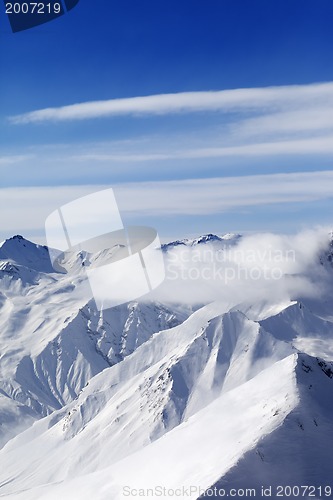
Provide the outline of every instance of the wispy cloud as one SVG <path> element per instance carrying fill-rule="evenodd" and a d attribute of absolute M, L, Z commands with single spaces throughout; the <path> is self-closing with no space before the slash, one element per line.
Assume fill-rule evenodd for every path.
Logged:
<path fill-rule="evenodd" d="M 158 217 L 168 217 L 184 215 L 193 216 L 210 215 L 253 207 L 264 207 L 273 204 L 280 204 L 322 201 L 333 197 L 333 171 L 316 171 L 318 172 L 262 175 L 205 179 L 191 179 L 171 181 L 136 183 L 124 183 L 113 186 L 122 213 L 126 213 L 135 218 L 147 216 Z M 0 212 L 2 216 L 2 232 L 22 231 L 26 233 L 39 230 L 42 235 L 45 219 L 50 213 L 61 205 L 92 192 L 111 187 L 104 185 L 79 186 L 33 187 L 0 189 Z"/>
<path fill-rule="evenodd" d="M 23 114 L 10 117 L 10 121 L 15 124 L 35 123 L 49 121 L 83 120 L 104 117 L 131 115 L 156 115 L 210 111 L 257 111 L 264 112 L 303 107 L 311 103 L 317 106 L 333 106 L 333 82 L 319 84 L 239 89 L 216 91 L 188 92 L 155 95 L 87 102 L 58 107 L 52 107 L 38 110 Z"/>
<path fill-rule="evenodd" d="M 108 117 L 127 116 L 135 132 L 128 138 L 126 126 L 113 137 L 100 122 L 92 124 L 95 139 L 88 143 L 80 140 L 79 123 L 73 128 L 79 131 L 74 136 L 69 134 L 68 144 L 32 145 L 24 149 L 12 149 L 12 155 L 0 157 L 2 186 L 44 185 L 53 187 L 32 187 L 0 189 L 0 207 L 3 231 L 38 231 L 42 234 L 44 221 L 48 214 L 62 204 L 111 184 L 118 194 L 122 211 L 133 218 L 168 217 L 198 217 L 207 215 L 218 218 L 220 213 L 228 212 L 237 219 L 241 212 L 255 213 L 257 207 L 265 207 L 274 204 L 290 204 L 326 201 L 328 207 L 333 202 L 333 171 L 326 171 L 333 154 L 333 82 L 309 85 L 170 94 L 83 103 L 59 108 L 50 108 L 12 117 L 11 122 L 15 124 L 57 122 Z M 145 121 L 144 127 L 132 117 L 161 115 L 161 121 Z M 162 123 L 166 114 L 173 114 L 172 127 L 156 127 L 156 123 Z M 203 120 L 192 120 L 179 114 L 204 112 Z M 266 164 L 270 175 L 251 175 L 243 176 L 245 172 L 255 174 L 264 173 Z M 15 177 L 7 166 L 16 163 Z M 234 177 L 221 177 L 223 171 L 227 174 Z M 329 209 L 323 215 L 328 219 Z M 317 219 L 318 210 L 311 220 Z M 306 213 L 311 217 L 310 206 Z M 322 171 L 311 172 L 315 168 Z"/>
<path fill-rule="evenodd" d="M 170 249 L 165 258 L 166 268 L 166 279 L 163 285 L 154 292 L 154 296 L 160 301 L 176 301 L 180 303 L 204 303 L 219 299 L 237 306 L 250 298 L 258 301 L 267 300 L 287 302 L 296 297 L 320 297 L 329 294 L 329 277 L 320 263 L 318 256 L 327 250 L 329 243 L 329 228 L 324 226 L 290 235 L 266 233 L 246 235 L 234 246 L 229 247 L 223 254 L 219 253 L 214 245 L 208 243 L 203 246 L 185 247 L 181 246 Z"/>
<path fill-rule="evenodd" d="M 270 173 L 279 172 L 282 168 L 285 172 L 298 171 L 302 164 L 302 171 L 325 170 L 331 168 L 328 162 L 333 156 L 333 131 L 330 135 L 271 141 L 219 146 L 217 134 L 204 141 L 200 141 L 200 136 L 196 142 L 185 134 L 178 143 L 171 137 L 155 137 L 141 145 L 136 142 L 114 143 L 69 144 L 65 147 L 59 148 L 37 146 L 29 149 L 33 154 L 28 156 L 23 149 L 19 155 L 0 157 L 1 183 L 3 187 L 18 186 L 54 185 L 99 184 L 107 182 L 114 184 L 131 180 L 136 182 L 168 180 L 178 178 L 180 173 L 182 178 L 214 177 L 231 174 L 231 167 L 235 176 L 241 171 L 242 176 L 247 172 L 252 174 L 258 172 L 258 164 L 262 174 L 266 164 Z M 15 176 L 9 167 L 15 164 Z"/>
<path fill-rule="evenodd" d="M 333 135 L 313 138 L 312 139 L 306 138 L 295 140 L 290 140 L 249 144 L 225 147 L 219 147 L 199 148 L 180 150 L 167 153 L 128 154 L 126 152 L 114 154 L 88 154 L 90 153 L 73 156 L 72 159 L 78 161 L 109 162 L 141 162 L 173 160 L 190 159 L 201 159 L 210 158 L 246 156 L 296 155 L 311 154 L 333 154 Z"/>
<path fill-rule="evenodd" d="M 33 158 L 33 155 L 9 155 L 5 156 L 0 156 L 0 166 L 5 166 L 14 164 L 24 162 Z"/>
<path fill-rule="evenodd" d="M 272 113 L 262 116 L 246 119 L 235 124 L 232 128 L 239 139 L 244 139 L 244 137 L 273 135 L 282 134 L 289 134 L 315 132 L 318 133 L 329 130 L 333 131 L 333 107 L 328 104 L 325 108 L 310 105 L 305 109 L 301 109 Z"/>
<path fill-rule="evenodd" d="M 333 171 L 322 171 L 318 172 L 258 175 L 238 177 L 224 177 L 204 179 L 191 179 L 172 181 L 123 184 L 115 187 L 123 210 L 138 215 L 149 212 L 158 216 L 173 215 L 196 215 L 221 213 L 240 208 L 255 206 L 261 206 L 280 203 L 286 203 L 309 202 L 333 197 Z"/>

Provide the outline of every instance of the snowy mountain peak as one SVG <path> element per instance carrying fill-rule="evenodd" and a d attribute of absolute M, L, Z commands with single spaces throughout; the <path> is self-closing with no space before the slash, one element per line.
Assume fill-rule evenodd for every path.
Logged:
<path fill-rule="evenodd" d="M 217 234 L 208 233 L 193 239 L 186 238 L 181 240 L 176 240 L 172 242 L 162 245 L 162 250 L 167 251 L 171 249 L 176 247 L 181 246 L 191 247 L 208 243 L 224 243 L 229 244 L 236 243 L 243 236 L 235 233 L 227 233 L 221 236 L 215 235 Z"/>
<path fill-rule="evenodd" d="M 201 236 L 192 240 L 189 241 L 191 241 L 191 245 L 195 245 L 203 243 L 215 242 L 219 242 L 236 241 L 241 237 L 241 235 L 232 233 L 227 233 L 221 236 L 216 235 L 211 233 L 209 233 Z"/>
<path fill-rule="evenodd" d="M 36 246 L 36 244 L 35 244 L 30 241 L 26 239 L 21 235 L 15 235 L 10 238 L 6 239 L 5 241 L 0 244 L 0 248 L 2 249 L 6 248 L 10 248 L 16 245 L 22 245 L 20 246 L 25 247 L 28 245 L 32 245 Z"/>
<path fill-rule="evenodd" d="M 49 273 L 54 271 L 51 264 L 47 247 L 36 244 L 24 238 L 20 235 L 17 235 L 4 241 L 0 248 L 0 261 L 6 261 L 23 266 L 29 269 L 39 272 L 44 272 Z"/>

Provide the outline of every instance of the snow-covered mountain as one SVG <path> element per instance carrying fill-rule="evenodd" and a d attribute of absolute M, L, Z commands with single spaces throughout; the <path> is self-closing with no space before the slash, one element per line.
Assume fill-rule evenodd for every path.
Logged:
<path fill-rule="evenodd" d="M 80 276 L 66 275 L 55 273 L 50 263 L 47 247 L 36 245 L 18 236 L 4 242 L 0 251 L 0 406 L 3 410 L 3 418 L 0 412 L 0 445 L 25 425 L 31 425 L 31 418 L 40 418 L 72 401 L 92 377 L 104 369 L 120 361 L 157 331 L 179 324 L 191 314 L 188 309 L 174 306 L 172 310 L 162 304 L 154 303 L 146 304 L 132 303 L 102 312 L 97 311 L 92 300 L 88 302 L 86 296 L 75 292 L 80 284 Z"/>
<path fill-rule="evenodd" d="M 134 302 L 99 312 L 85 294 L 79 293 L 81 273 L 55 273 L 46 259 L 47 249 L 17 237 L 5 242 L 0 249 L 0 313 L 0 430 L 3 447 L 0 451 L 0 498 L 49 500 L 61 496 L 65 499 L 119 500 L 157 487 L 154 498 L 170 498 L 170 492 L 184 490 L 183 498 L 198 499 L 208 489 L 254 488 L 259 499 L 261 486 L 272 487 L 275 498 L 277 485 L 325 487 L 330 485 L 333 475 L 329 444 L 333 439 L 333 321 L 331 297 L 300 300 L 296 297 L 279 299 L 274 296 L 240 303 L 216 301 L 193 310 L 189 306 L 151 302 Z M 193 241 L 177 242 L 164 247 L 165 253 L 175 245 L 237 245 L 240 236 L 215 237 L 208 235 Z M 333 278 L 332 268 L 327 265 L 325 285 Z"/>
<path fill-rule="evenodd" d="M 194 247 L 200 244 L 211 243 L 216 244 L 214 243 L 220 244 L 221 249 L 222 247 L 233 245 L 237 243 L 242 236 L 239 234 L 231 233 L 227 233 L 221 236 L 216 235 L 211 233 L 209 233 L 196 238 L 187 238 L 167 243 L 162 245 L 162 250 L 167 251 L 173 248 L 182 246 L 189 247 Z"/>

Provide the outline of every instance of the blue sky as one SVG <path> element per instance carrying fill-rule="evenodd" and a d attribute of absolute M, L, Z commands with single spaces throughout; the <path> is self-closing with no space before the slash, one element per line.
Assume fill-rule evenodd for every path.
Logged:
<path fill-rule="evenodd" d="M 333 183 L 331 175 L 333 156 L 333 5 L 331 1 L 270 0 L 142 1 L 81 0 L 71 12 L 47 24 L 19 33 L 12 34 L 4 10 L 0 12 L 0 203 L 1 216 L 0 239 L 19 233 L 43 242 L 43 223 L 49 213 L 63 203 L 83 194 L 105 187 L 114 187 L 126 223 L 154 225 L 165 239 L 196 235 L 204 232 L 293 231 L 309 225 L 331 224 Z"/>

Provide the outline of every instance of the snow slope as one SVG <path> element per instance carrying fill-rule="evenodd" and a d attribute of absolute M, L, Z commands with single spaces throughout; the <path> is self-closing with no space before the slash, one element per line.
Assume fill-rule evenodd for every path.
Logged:
<path fill-rule="evenodd" d="M 257 322 L 250 320 L 240 311 L 221 313 L 221 304 L 213 304 L 196 312 L 180 326 L 156 334 L 122 362 L 104 371 L 92 379 L 72 404 L 37 423 L 30 429 L 13 440 L 0 452 L 6 459 L 5 475 L 0 474 L 0 478 L 13 481 L 18 489 L 32 488 L 40 484 L 62 481 L 110 466 L 146 447 L 168 432 L 210 407 L 210 403 L 223 398 L 238 388 L 246 386 L 247 382 L 254 379 L 267 370 L 274 367 L 279 372 L 279 360 L 284 359 L 294 359 L 295 348 L 283 339 L 277 339 Z M 29 465 L 23 459 L 31 448 Z M 275 387 L 270 394 L 273 403 L 276 398 Z M 72 457 L 67 462 L 62 461 L 64 456 Z M 283 378 L 282 372 L 278 378 L 282 384 Z M 248 417 L 239 409 L 246 421 Z M 297 399 L 295 390 L 292 398 Z"/>
<path fill-rule="evenodd" d="M 115 500 L 125 498 L 129 489 L 138 491 L 161 487 L 171 489 L 185 488 L 189 494 L 185 498 L 198 498 L 198 492 L 217 484 L 221 487 L 259 487 L 260 483 L 274 485 L 285 480 L 297 485 L 299 480 L 308 484 L 328 484 L 331 479 L 330 449 L 326 444 L 332 436 L 331 418 L 332 402 L 323 405 L 323 401 L 332 394 L 333 381 L 320 367 L 317 360 L 304 355 L 293 354 L 274 364 L 249 381 L 221 395 L 213 402 L 157 441 L 106 468 L 90 474 L 70 478 L 64 482 L 38 486 L 8 497 L 16 499 L 56 499 L 60 494 L 65 498 L 75 498 L 105 500 L 111 497 Z M 291 469 L 289 460 L 298 457 L 298 463 Z M 224 475 L 223 483 L 215 482 Z M 169 498 L 166 494 L 159 498 Z M 319 387 L 320 394 L 315 393 Z M 280 472 L 286 476 L 279 476 Z"/>
<path fill-rule="evenodd" d="M 223 488 L 228 491 L 232 488 L 253 488 L 259 492 L 262 486 L 266 488 L 272 487 L 272 497 L 277 499 L 277 485 L 288 486 L 312 485 L 318 488 L 332 485 L 332 475 L 333 469 L 330 445 L 333 441 L 333 428 L 332 424 L 333 404 L 333 365 L 326 363 L 319 359 L 299 354 L 295 371 L 299 402 L 289 414 L 275 432 L 263 436 L 256 445 L 244 455 L 240 461 L 236 464 L 218 481 L 211 487 Z M 210 498 L 218 498 L 217 495 Z M 280 413 L 281 409 L 275 411 Z"/>
<path fill-rule="evenodd" d="M 0 498 L 49 500 L 54 498 L 108 500 L 126 498 L 131 488 L 133 498 L 140 488 L 186 488 L 185 498 L 199 498 L 208 487 L 260 489 L 261 485 L 294 484 L 328 485 L 333 473 L 328 443 L 332 442 L 333 378 L 333 325 L 329 296 L 325 304 L 321 299 L 291 300 L 287 297 L 279 301 L 263 297 L 261 301 L 238 304 L 222 302 L 207 304 L 194 311 L 185 306 L 135 302 L 99 313 L 81 290 L 81 273 L 60 274 L 48 269 L 44 262 L 44 249 L 19 238 L 13 238 L 1 246 L 0 261 L 5 273 L 0 278 L 0 418 L 3 446 L 0 450 Z M 238 237 L 207 236 L 182 244 L 203 246 L 209 240 L 215 245 L 237 244 Z M 80 260 L 73 256 L 72 268 L 76 269 Z M 331 279 L 332 268 L 327 265 L 327 279 Z M 171 498 L 154 492 L 152 498 Z M 93 264 L 98 257 L 88 257 Z"/>
<path fill-rule="evenodd" d="M 53 268 L 52 268 L 47 247 L 35 244 L 25 239 L 21 235 L 17 235 L 3 242 L 0 247 L 0 260 L 5 261 L 14 262 L 29 269 L 41 272 L 53 272 Z"/>
<path fill-rule="evenodd" d="M 0 446 L 16 433 L 31 424 L 31 418 L 40 418 L 72 401 L 91 378 L 102 370 L 120 361 L 144 342 L 156 331 L 181 323 L 189 314 L 188 310 L 175 306 L 171 309 L 159 303 L 142 304 L 132 303 L 99 313 L 93 303 L 80 288 L 82 278 L 78 275 L 66 275 L 55 273 L 50 266 L 47 249 L 27 241 L 20 237 L 14 237 L 3 244 L 0 250 L 0 344 L 0 419 Z"/>

